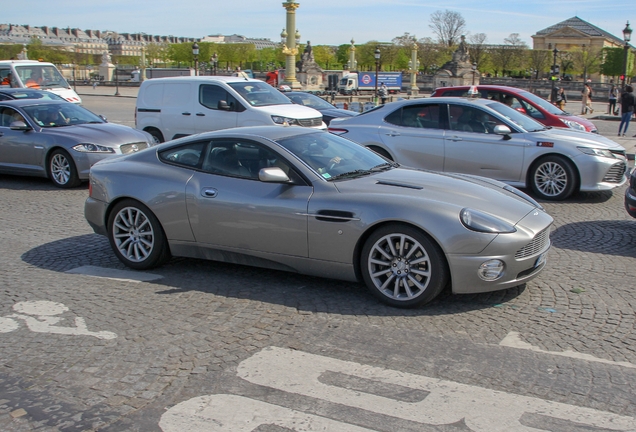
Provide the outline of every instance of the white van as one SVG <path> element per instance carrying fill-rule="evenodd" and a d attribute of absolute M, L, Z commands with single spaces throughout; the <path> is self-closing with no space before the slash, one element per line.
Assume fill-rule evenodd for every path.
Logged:
<path fill-rule="evenodd" d="M 244 126 L 267 125 L 292 125 L 326 129 L 321 113 L 311 108 L 295 104 L 276 89 L 263 81 L 241 77 L 199 76 L 183 76 L 179 77 L 158 78 L 144 81 L 140 87 L 136 103 L 135 118 L 136 128 L 147 132 L 154 136 L 156 141 L 161 142 L 201 132 Z"/>
<path fill-rule="evenodd" d="M 16 88 L 34 88 L 49 91 L 58 95 L 70 102 L 80 104 L 81 99 L 64 78 L 54 64 L 30 60 L 4 60 L 0 62 L 0 83 L 5 83 L 0 85 L 5 85 Z"/>

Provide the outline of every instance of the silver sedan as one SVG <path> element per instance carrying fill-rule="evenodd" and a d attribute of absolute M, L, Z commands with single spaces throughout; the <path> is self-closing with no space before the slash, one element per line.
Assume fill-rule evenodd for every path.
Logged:
<path fill-rule="evenodd" d="M 592 191 L 611 190 L 625 184 L 627 163 L 625 149 L 619 144 L 599 135 L 571 129 L 549 128 L 502 103 L 490 100 L 448 97 L 405 100 L 383 105 L 355 117 L 332 120 L 328 130 L 352 140 L 402 164 L 445 172 L 458 172 L 483 176 L 502 181 L 514 186 L 530 188 L 537 197 L 547 200 L 563 200 L 578 191 Z"/>
<path fill-rule="evenodd" d="M 78 186 L 83 180 L 87 180 L 90 168 L 96 162 L 107 157 L 124 154 L 146 148 L 154 142 L 149 134 L 129 127 L 110 123 L 82 107 L 65 101 L 34 99 L 0 101 L 0 173 L 45 177 L 49 177 L 56 186 L 66 188 Z"/>
<path fill-rule="evenodd" d="M 175 140 L 132 154 L 99 162 L 90 169 L 90 195 L 85 204 L 85 217 L 96 233 L 107 236 L 115 254 L 126 266 L 142 270 L 158 266 L 172 256 L 208 259 L 352 281 L 364 281 L 374 295 L 392 306 L 411 307 L 431 301 L 450 283 L 454 293 L 488 292 L 520 285 L 536 277 L 544 267 L 550 243 L 549 233 L 552 219 L 532 198 L 503 183 L 475 176 L 443 174 L 401 167 L 350 141 L 327 132 L 297 127 L 252 127 L 211 132 Z"/>

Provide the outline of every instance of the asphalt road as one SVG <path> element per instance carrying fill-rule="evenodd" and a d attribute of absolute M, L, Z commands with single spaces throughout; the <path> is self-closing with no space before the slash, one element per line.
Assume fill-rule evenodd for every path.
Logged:
<path fill-rule="evenodd" d="M 116 260 L 105 238 L 93 234 L 82 215 L 88 187 L 60 191 L 45 180 L 0 175 L 0 393 L 0 430 L 5 431 L 298 431 L 550 431 L 557 432 L 636 431 L 636 295 L 633 288 L 636 274 L 636 222 L 623 210 L 623 187 L 611 193 L 581 193 L 562 203 L 543 203 L 555 221 L 547 267 L 540 277 L 523 286 L 495 293 L 475 295 L 444 295 L 426 307 L 413 310 L 392 309 L 377 302 L 361 285 L 247 267 L 178 258 L 151 272 L 131 272 Z M 84 105 L 115 122 L 133 125 L 134 99 L 83 95 Z M 610 120 L 595 120 L 601 132 L 611 135 L 618 125 Z"/>

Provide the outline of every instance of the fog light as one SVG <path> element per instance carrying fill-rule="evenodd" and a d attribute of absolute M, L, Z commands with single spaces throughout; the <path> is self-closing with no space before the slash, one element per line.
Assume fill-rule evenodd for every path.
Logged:
<path fill-rule="evenodd" d="M 504 262 L 500 260 L 490 260 L 481 264 L 478 271 L 478 274 L 480 278 L 486 281 L 494 281 L 500 278 L 503 274 L 505 266 Z"/>

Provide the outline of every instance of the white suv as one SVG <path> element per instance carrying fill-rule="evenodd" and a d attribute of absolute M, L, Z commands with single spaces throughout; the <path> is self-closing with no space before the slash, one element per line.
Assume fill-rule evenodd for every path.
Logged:
<path fill-rule="evenodd" d="M 290 99 L 268 84 L 260 80 L 237 77 L 200 76 L 185 76 L 183 77 L 160 78 L 143 81 L 136 101 L 135 119 L 136 128 L 151 133 L 157 142 L 161 142 L 201 132 L 244 126 L 267 125 L 290 125 L 326 129 L 321 113 L 314 109 L 292 103 Z"/>

